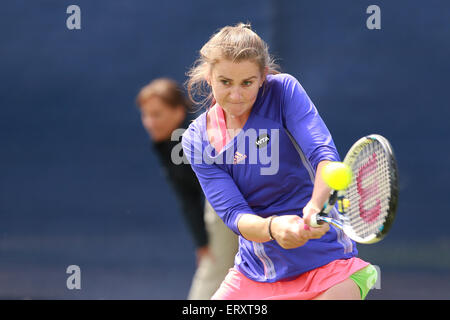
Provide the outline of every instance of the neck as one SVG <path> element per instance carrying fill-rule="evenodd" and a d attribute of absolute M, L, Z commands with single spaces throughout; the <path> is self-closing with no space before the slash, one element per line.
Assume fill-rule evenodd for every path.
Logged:
<path fill-rule="evenodd" d="M 249 111 L 242 115 L 238 116 L 234 116 L 230 115 L 225 111 L 224 110 L 227 126 L 228 129 L 242 129 L 250 116 L 251 110 L 249 110 Z"/>

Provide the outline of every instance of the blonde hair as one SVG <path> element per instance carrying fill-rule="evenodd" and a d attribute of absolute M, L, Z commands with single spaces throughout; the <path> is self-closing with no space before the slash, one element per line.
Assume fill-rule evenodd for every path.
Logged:
<path fill-rule="evenodd" d="M 238 23 L 237 25 L 224 27 L 210 38 L 208 42 L 201 48 L 199 58 L 191 69 L 187 74 L 188 78 L 186 85 L 189 97 L 193 103 L 201 106 L 210 104 L 213 99 L 211 90 L 206 80 L 206 76 L 210 73 L 211 67 L 218 62 L 220 58 L 238 63 L 244 61 L 250 61 L 255 62 L 259 67 L 262 74 L 267 67 L 269 74 L 275 74 L 279 73 L 279 67 L 269 53 L 267 44 L 252 30 L 250 24 Z"/>

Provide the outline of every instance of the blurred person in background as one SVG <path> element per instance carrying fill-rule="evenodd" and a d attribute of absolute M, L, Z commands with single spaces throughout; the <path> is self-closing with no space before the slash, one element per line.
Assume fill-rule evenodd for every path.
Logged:
<path fill-rule="evenodd" d="M 197 268 L 193 278 L 188 296 L 189 300 L 205 300 L 210 298 L 218 288 L 229 270 L 233 265 L 234 257 L 238 249 L 237 237 L 232 231 L 228 229 L 205 198 L 202 190 L 196 177 L 189 164 L 185 160 L 180 164 L 175 164 L 171 157 L 172 151 L 181 141 L 172 141 L 171 137 L 173 131 L 180 128 L 185 129 L 189 126 L 190 118 L 187 113 L 191 105 L 180 86 L 173 80 L 165 78 L 160 78 L 154 80 L 141 89 L 137 97 L 137 104 L 140 110 L 142 123 L 151 138 L 153 147 L 157 154 L 164 172 L 180 203 L 183 215 L 195 243 Z M 181 134 L 177 137 L 181 138 Z"/>

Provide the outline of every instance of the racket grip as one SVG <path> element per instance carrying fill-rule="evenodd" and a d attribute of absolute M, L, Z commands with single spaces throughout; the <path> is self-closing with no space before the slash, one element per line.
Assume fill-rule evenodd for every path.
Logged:
<path fill-rule="evenodd" d="M 319 215 L 319 213 L 315 213 L 311 215 L 310 220 L 310 226 L 313 227 L 319 227 L 322 223 L 323 225 L 323 221 L 322 221 L 318 219 Z"/>

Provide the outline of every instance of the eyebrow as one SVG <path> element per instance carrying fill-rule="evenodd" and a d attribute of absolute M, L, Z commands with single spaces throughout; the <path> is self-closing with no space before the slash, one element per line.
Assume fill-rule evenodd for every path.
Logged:
<path fill-rule="evenodd" d="M 258 78 L 255 76 L 251 76 L 251 77 L 244 79 L 243 80 L 243 81 L 247 81 L 254 78 Z M 217 77 L 222 78 L 226 80 L 233 80 L 231 79 L 230 79 L 224 76 L 220 75 Z"/>

